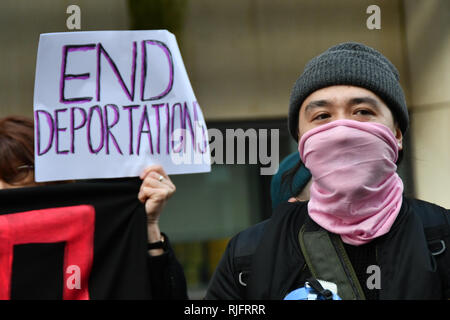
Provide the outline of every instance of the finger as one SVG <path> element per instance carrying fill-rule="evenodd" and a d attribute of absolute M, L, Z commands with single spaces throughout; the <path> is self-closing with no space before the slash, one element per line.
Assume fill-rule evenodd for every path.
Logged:
<path fill-rule="evenodd" d="M 166 178 L 168 178 L 168 177 L 164 170 L 162 166 L 160 165 L 154 164 L 156 165 L 151 165 L 145 168 L 143 172 L 140 174 L 140 178 L 143 179 L 151 172 L 153 171 L 157 172 L 161 175 Z"/>
<path fill-rule="evenodd" d="M 169 177 L 165 177 L 159 173 L 154 171 L 153 171 L 148 174 L 148 177 L 150 177 L 158 181 L 172 189 L 175 189 L 175 187 L 170 178 Z"/>
<path fill-rule="evenodd" d="M 166 188 L 158 188 L 144 187 L 138 194 L 138 199 L 143 203 L 144 203 L 149 199 L 153 200 L 157 202 L 161 202 L 165 201 L 170 198 L 171 194 L 169 190 Z"/>
<path fill-rule="evenodd" d="M 147 176 L 141 185 L 141 190 L 145 188 L 164 189 L 169 189 L 169 187 L 165 184 L 163 183 L 151 176 Z"/>
<path fill-rule="evenodd" d="M 168 175 L 167 175 L 161 165 L 153 165 L 146 168 L 141 175 L 141 179 L 145 180 L 152 172 L 156 173 L 157 177 L 155 175 L 154 177 L 159 180 L 160 176 L 161 176 L 165 179 L 161 180 L 167 185 L 175 192 L 176 188 L 175 186 Z"/>
<path fill-rule="evenodd" d="M 153 197 L 154 199 L 157 198 L 158 198 L 158 196 L 161 191 L 156 188 L 147 187 L 143 187 L 138 194 L 138 199 L 143 203 L 145 203 L 148 199 Z"/>
<path fill-rule="evenodd" d="M 149 172 L 154 171 L 160 170 L 161 166 L 157 164 L 152 165 L 148 166 L 141 172 L 140 177 L 142 179 L 143 179 L 147 176 Z"/>
<path fill-rule="evenodd" d="M 143 181 L 142 186 L 150 186 L 156 188 L 171 188 L 171 185 L 167 183 L 167 178 L 166 180 L 163 176 L 158 173 L 152 171 L 148 173 L 146 177 Z"/>
<path fill-rule="evenodd" d="M 140 192 L 145 188 L 160 189 L 168 190 L 167 191 L 170 197 L 176 190 L 175 185 L 171 184 L 164 183 L 164 181 L 159 181 L 151 172 L 145 179 L 141 185 L 139 193 Z M 160 176 L 159 174 L 158 177 Z"/>
<path fill-rule="evenodd" d="M 165 187 L 171 189 L 171 190 L 175 190 L 175 185 L 171 182 L 170 178 L 165 178 L 157 172 L 152 171 L 147 174 L 141 185 L 141 187 L 149 186 L 157 188 L 161 188 Z"/>

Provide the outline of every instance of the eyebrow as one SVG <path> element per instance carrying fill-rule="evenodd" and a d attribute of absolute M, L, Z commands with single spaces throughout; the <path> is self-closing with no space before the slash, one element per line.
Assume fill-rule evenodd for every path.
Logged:
<path fill-rule="evenodd" d="M 380 105 L 378 101 L 375 99 L 371 97 L 367 96 L 362 96 L 364 97 L 357 97 L 350 99 L 347 101 L 347 105 L 350 106 L 361 104 L 368 104 L 373 107 L 377 109 L 379 109 Z"/>
<path fill-rule="evenodd" d="M 316 108 L 329 106 L 333 104 L 330 101 L 326 100 L 315 100 L 308 103 L 305 108 L 305 113 L 310 112 L 314 109 Z"/>
<path fill-rule="evenodd" d="M 361 97 L 356 97 L 348 99 L 346 103 L 347 106 L 351 106 L 365 103 L 377 109 L 379 109 L 379 102 L 375 99 L 371 97 L 367 96 L 363 96 Z M 308 103 L 305 108 L 305 113 L 310 112 L 315 108 L 326 107 L 332 106 L 333 104 L 331 101 L 327 100 L 315 100 Z"/>

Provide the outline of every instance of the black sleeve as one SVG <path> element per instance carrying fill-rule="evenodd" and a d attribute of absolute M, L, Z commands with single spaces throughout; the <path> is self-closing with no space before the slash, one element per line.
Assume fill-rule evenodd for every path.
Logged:
<path fill-rule="evenodd" d="M 237 275 L 233 259 L 235 247 L 236 237 L 231 239 L 215 271 L 209 284 L 205 298 L 205 300 L 236 300 L 243 299 L 241 290 L 237 281 Z"/>
<path fill-rule="evenodd" d="M 162 255 L 156 256 L 148 256 L 149 264 L 149 269 L 152 292 L 152 298 L 156 300 L 167 300 L 171 299 L 180 300 L 188 300 L 186 280 L 183 269 L 181 265 L 177 259 L 168 239 L 167 235 L 164 234 L 165 241 L 167 242 L 167 250 Z"/>

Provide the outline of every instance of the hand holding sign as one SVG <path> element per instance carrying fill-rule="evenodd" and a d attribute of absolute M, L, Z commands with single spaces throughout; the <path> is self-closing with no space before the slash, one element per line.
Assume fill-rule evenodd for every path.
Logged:
<path fill-rule="evenodd" d="M 36 181 L 137 176 L 148 164 L 161 164 L 168 174 L 203 172 L 210 171 L 209 149 L 206 124 L 192 89 L 174 36 L 166 31 L 100 31 L 47 34 L 41 35 L 37 62 L 34 103 L 36 135 L 35 148 Z M 180 164 L 180 157 L 184 159 Z"/>
<path fill-rule="evenodd" d="M 154 224 L 158 223 L 159 217 L 166 202 L 172 196 L 176 190 L 175 186 L 167 175 L 162 167 L 158 165 L 153 165 L 145 169 L 143 173 L 141 173 L 140 177 L 143 181 L 138 195 L 138 199 L 145 204 L 147 215 L 148 224 Z"/>
<path fill-rule="evenodd" d="M 141 174 L 140 177 L 143 181 L 137 198 L 143 203 L 145 203 L 145 208 L 147 216 L 147 227 L 148 243 L 154 243 L 163 240 L 159 227 L 159 218 L 165 205 L 170 197 L 173 195 L 176 190 L 175 186 L 167 175 L 162 167 L 158 165 L 148 166 Z M 164 251 L 160 248 L 156 249 L 153 249 L 148 252 L 152 255 L 161 255 Z"/>

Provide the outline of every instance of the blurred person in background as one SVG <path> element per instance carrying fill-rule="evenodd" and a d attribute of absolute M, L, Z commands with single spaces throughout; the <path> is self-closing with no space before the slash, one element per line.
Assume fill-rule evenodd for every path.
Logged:
<path fill-rule="evenodd" d="M 148 251 L 152 266 L 151 271 L 153 299 L 187 299 L 187 290 L 185 277 L 181 266 L 176 258 L 167 236 L 159 231 L 159 219 L 165 204 L 175 191 L 175 187 L 161 166 L 153 165 L 146 168 L 140 176 L 142 182 L 138 196 L 139 201 L 144 204 L 147 217 Z M 48 184 L 50 183 L 36 183 L 34 179 L 34 126 L 33 121 L 25 117 L 17 116 L 10 116 L 0 119 L 0 189 L 31 187 Z M 164 282 L 164 279 L 171 279 L 171 283 Z"/>
<path fill-rule="evenodd" d="M 25 117 L 12 116 L 0 119 L 0 189 L 16 188 L 36 185 L 34 178 L 34 129 L 33 122 Z"/>

